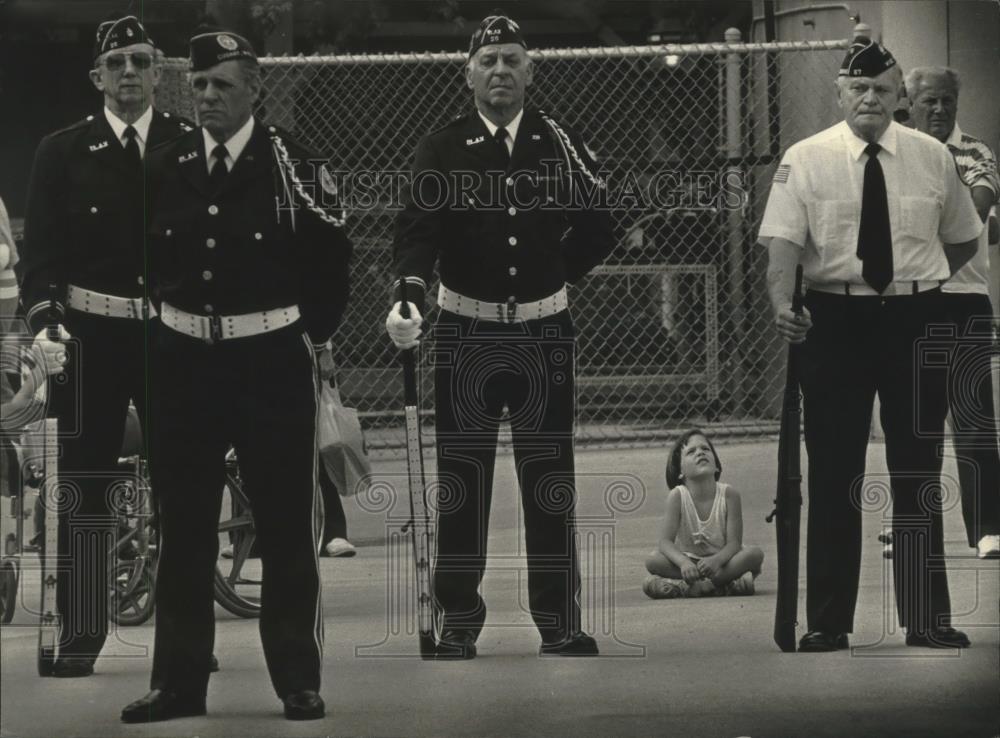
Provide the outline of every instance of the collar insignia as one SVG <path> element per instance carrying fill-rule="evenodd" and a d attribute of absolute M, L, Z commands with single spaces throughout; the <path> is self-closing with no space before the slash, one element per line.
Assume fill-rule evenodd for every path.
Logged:
<path fill-rule="evenodd" d="M 477 144 L 482 142 L 485 140 L 485 136 L 481 135 L 475 138 L 466 139 L 466 145 L 469 146 Z"/>
<path fill-rule="evenodd" d="M 96 144 L 89 145 L 89 149 L 92 153 L 106 148 L 110 145 L 107 139 Z"/>
<path fill-rule="evenodd" d="M 195 150 L 183 155 L 178 158 L 178 162 L 183 163 L 197 158 L 198 154 L 197 150 Z"/>

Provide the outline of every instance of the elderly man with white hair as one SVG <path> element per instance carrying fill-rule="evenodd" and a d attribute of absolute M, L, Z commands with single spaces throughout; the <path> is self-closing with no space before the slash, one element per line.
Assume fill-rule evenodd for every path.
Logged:
<path fill-rule="evenodd" d="M 990 298 L 990 262 L 988 230 L 984 228 L 980 235 L 975 256 L 942 286 L 951 321 L 959 338 L 948 387 L 952 432 L 957 457 L 963 516 L 970 547 L 976 547 L 980 558 L 1000 558 L 1000 457 L 992 383 L 990 379 L 991 341 L 990 330 L 995 310 Z M 958 73 L 949 67 L 918 67 L 906 74 L 906 87 L 911 104 L 911 117 L 917 129 L 944 143 L 952 154 L 960 176 L 968 187 L 980 219 L 985 222 L 1000 196 L 1000 180 L 995 156 L 987 144 L 961 130 L 957 122 L 960 81 Z"/>
<path fill-rule="evenodd" d="M 861 558 L 861 518 L 867 448 L 875 394 L 879 396 L 893 506 L 893 528 L 896 545 L 893 567 L 897 609 L 909 646 L 967 648 L 969 638 L 950 626 L 951 612 L 946 573 L 936 562 L 943 556 L 941 501 L 933 492 L 940 479 L 941 459 L 937 453 L 947 408 L 945 385 L 947 370 L 916 358 L 929 327 L 945 319 L 940 285 L 972 258 L 982 225 L 945 147 L 927 136 L 901 126 L 891 118 L 901 96 L 901 73 L 890 52 L 871 39 L 858 37 L 848 51 L 837 79 L 837 96 L 845 121 L 789 147 L 776 171 L 758 238 L 769 249 L 768 285 L 779 335 L 799 345 L 804 411 L 804 431 L 808 456 L 807 631 L 798 650 L 815 652 L 847 649 L 857 600 Z M 800 262 L 808 285 L 801 317 L 791 310 L 795 268 Z"/>

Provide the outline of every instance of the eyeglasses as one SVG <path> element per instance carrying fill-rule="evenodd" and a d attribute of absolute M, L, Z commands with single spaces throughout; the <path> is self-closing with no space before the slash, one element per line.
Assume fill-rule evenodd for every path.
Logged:
<path fill-rule="evenodd" d="M 151 54 L 143 52 L 135 53 L 116 53 L 107 55 L 101 63 L 104 66 L 110 71 L 115 72 L 121 71 L 125 69 L 127 59 L 131 59 L 133 67 L 138 70 L 144 70 L 149 69 L 152 65 L 154 60 Z"/>

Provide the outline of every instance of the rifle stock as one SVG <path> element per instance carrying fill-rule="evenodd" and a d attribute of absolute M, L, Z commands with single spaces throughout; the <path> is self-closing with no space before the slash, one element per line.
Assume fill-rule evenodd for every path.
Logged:
<path fill-rule="evenodd" d="M 776 527 L 778 570 L 778 588 L 773 636 L 775 642 L 783 652 L 794 652 L 796 648 L 796 634 L 798 597 L 801 497 L 800 431 L 799 348 L 796 344 L 789 344 L 785 388 L 783 397 L 778 452 L 778 476 L 774 510 L 768 518 L 769 523 L 774 518 Z M 802 268 L 800 264 L 796 269 L 792 308 L 797 315 L 802 312 Z"/>
<path fill-rule="evenodd" d="M 57 604 L 57 590 L 58 504 L 60 495 L 58 461 L 58 420 L 54 411 L 53 389 L 56 379 L 50 376 L 46 393 L 47 410 L 44 425 L 43 456 L 44 474 L 42 490 L 44 513 L 44 548 L 41 554 L 41 590 L 39 614 L 39 631 L 37 651 L 37 669 L 39 676 L 46 677 L 52 675 L 57 655 L 57 642 L 60 626 Z M 60 336 L 59 332 L 60 314 L 57 306 L 58 290 L 57 284 L 49 284 L 49 302 L 46 318 L 47 339 L 58 342 Z"/>
<path fill-rule="evenodd" d="M 432 535 L 426 501 L 426 485 L 421 443 L 415 349 L 409 349 L 401 351 L 404 379 L 404 404 L 407 446 L 407 460 L 411 517 L 410 524 L 414 558 L 420 656 L 424 659 L 435 659 L 438 647 L 435 635 L 433 594 L 432 589 L 430 556 Z M 405 318 L 410 318 L 406 279 L 400 278 L 401 315 Z"/>

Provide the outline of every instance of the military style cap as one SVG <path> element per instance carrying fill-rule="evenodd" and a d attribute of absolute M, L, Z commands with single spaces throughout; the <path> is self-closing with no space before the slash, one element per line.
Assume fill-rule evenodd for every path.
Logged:
<path fill-rule="evenodd" d="M 840 68 L 838 76 L 845 77 L 867 77 L 872 78 L 897 65 L 896 60 L 886 48 L 866 37 L 858 36 L 851 45 Z"/>
<path fill-rule="evenodd" d="M 257 57 L 249 41 L 243 37 L 234 33 L 218 30 L 212 30 L 197 33 L 189 40 L 190 50 L 190 71 L 201 71 L 226 61 L 243 59 L 257 61 Z"/>
<path fill-rule="evenodd" d="M 498 44 L 516 43 L 527 49 L 527 46 L 521 33 L 519 25 L 510 18 L 502 14 L 495 14 L 485 18 L 471 37 L 469 52 L 470 57 L 475 54 L 477 50 L 483 46 Z"/>
<path fill-rule="evenodd" d="M 111 50 L 141 43 L 153 44 L 140 21 L 134 16 L 126 16 L 119 19 L 107 21 L 100 24 L 97 30 L 93 52 L 94 59 Z"/>

